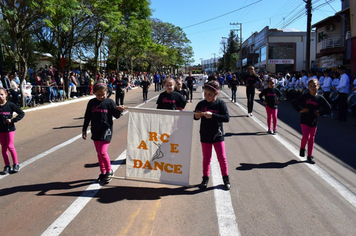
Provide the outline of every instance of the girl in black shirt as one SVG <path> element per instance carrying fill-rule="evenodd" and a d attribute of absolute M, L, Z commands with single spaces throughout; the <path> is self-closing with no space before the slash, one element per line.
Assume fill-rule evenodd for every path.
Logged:
<path fill-rule="evenodd" d="M 11 154 L 13 163 L 13 168 L 12 172 L 17 173 L 20 167 L 18 163 L 17 154 L 14 144 L 15 131 L 15 127 L 14 123 L 22 119 L 25 114 L 18 106 L 11 102 L 7 102 L 7 93 L 6 88 L 0 87 L 0 141 L 2 154 L 5 165 L 4 170 L 0 173 L 3 175 L 7 174 L 11 172 L 10 160 L 8 150 Z M 13 112 L 16 112 L 18 115 L 15 117 L 13 117 Z"/>
<path fill-rule="evenodd" d="M 319 88 L 319 83 L 317 79 L 311 79 L 308 83 L 309 93 L 302 94 L 301 96 L 292 101 L 292 105 L 297 111 L 301 113 L 301 119 L 300 119 L 302 131 L 303 136 L 302 137 L 300 149 L 300 156 L 305 157 L 305 147 L 308 142 L 308 150 L 307 159 L 311 164 L 315 163 L 313 155 L 314 142 L 317 128 L 317 117 L 326 114 L 330 111 L 331 107 L 324 97 L 316 93 Z"/>
<path fill-rule="evenodd" d="M 127 81 L 122 79 L 122 75 L 120 74 L 118 74 L 116 80 L 111 84 L 116 87 L 115 100 L 117 106 L 122 105 L 124 105 L 125 89 L 127 89 L 128 85 Z"/>
<path fill-rule="evenodd" d="M 188 95 L 189 95 L 187 91 L 187 89 L 186 91 L 183 87 L 183 84 L 182 79 L 179 79 L 176 81 L 175 90 L 173 90 L 179 93 L 187 100 L 188 100 Z"/>
<path fill-rule="evenodd" d="M 275 82 L 272 78 L 267 81 L 268 88 L 264 89 L 259 95 L 260 100 L 262 101 L 265 106 L 266 110 L 267 116 L 268 134 L 272 134 L 271 127 L 271 120 L 273 120 L 273 134 L 277 133 L 277 120 L 278 106 L 281 96 L 281 92 L 276 88 L 275 87 Z"/>
<path fill-rule="evenodd" d="M 143 102 L 146 103 L 147 101 L 148 90 L 150 86 L 150 82 L 149 82 L 147 77 L 145 74 L 144 79 L 141 83 L 140 86 L 142 88 L 143 94 Z"/>
<path fill-rule="evenodd" d="M 230 190 L 230 185 L 228 173 L 228 166 L 226 156 L 224 139 L 223 122 L 229 122 L 229 114 L 225 102 L 217 98 L 219 91 L 219 81 L 210 81 L 204 85 L 204 94 L 205 100 L 199 102 L 195 109 L 194 119 L 197 120 L 201 119 L 200 130 L 200 138 L 203 156 L 203 179 L 200 188 L 205 189 L 207 186 L 209 180 L 210 168 L 210 164 L 212 156 L 212 146 L 214 146 L 220 166 L 222 176 L 225 188 Z"/>
<path fill-rule="evenodd" d="M 230 81 L 229 84 L 230 90 L 231 88 L 232 96 L 231 101 L 236 103 L 236 97 L 237 87 L 239 83 L 238 82 L 235 75 L 234 75 Z"/>
<path fill-rule="evenodd" d="M 256 82 L 260 82 L 260 79 L 256 73 L 253 66 L 250 66 L 249 69 L 249 74 L 245 77 L 246 93 L 247 99 L 248 115 L 247 115 L 248 117 L 252 116 L 253 107 L 255 92 L 255 86 Z"/>
<path fill-rule="evenodd" d="M 92 135 L 91 139 L 94 141 L 95 149 L 96 149 L 101 173 L 96 181 L 101 182 L 109 182 L 113 173 L 111 167 L 110 158 L 107 152 L 108 147 L 112 137 L 113 123 L 113 117 L 119 118 L 124 108 L 123 106 L 116 106 L 113 100 L 107 98 L 107 93 L 108 89 L 106 83 L 98 83 L 94 85 L 93 91 L 96 98 L 91 99 L 88 103 L 85 114 L 83 127 L 82 132 L 82 137 L 85 141 L 87 137 L 87 127 L 91 121 L 91 131 Z"/>
<path fill-rule="evenodd" d="M 166 91 L 161 93 L 156 103 L 157 103 L 157 109 L 179 110 L 180 110 L 184 109 L 187 102 L 185 98 L 182 95 L 175 91 L 173 91 L 174 89 L 175 83 L 174 79 L 170 78 L 168 78 L 163 81 L 163 85 Z"/>

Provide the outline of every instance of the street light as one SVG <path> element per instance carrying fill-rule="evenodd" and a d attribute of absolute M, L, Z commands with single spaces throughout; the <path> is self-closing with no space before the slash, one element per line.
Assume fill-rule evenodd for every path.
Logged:
<path fill-rule="evenodd" d="M 223 71 L 227 70 L 226 69 L 226 60 L 225 62 L 226 58 L 225 60 L 226 56 L 225 58 L 226 50 L 226 43 L 227 37 L 222 37 L 221 45 L 222 43 L 223 45 L 223 64 L 224 62 L 223 67 Z"/>
<path fill-rule="evenodd" d="M 202 62 L 203 58 L 200 58 L 201 62 L 201 69 L 203 73 L 203 63 Z"/>
<path fill-rule="evenodd" d="M 213 56 L 214 54 L 214 73 L 216 70 L 216 62 L 215 57 L 216 59 L 216 53 L 212 53 Z"/>

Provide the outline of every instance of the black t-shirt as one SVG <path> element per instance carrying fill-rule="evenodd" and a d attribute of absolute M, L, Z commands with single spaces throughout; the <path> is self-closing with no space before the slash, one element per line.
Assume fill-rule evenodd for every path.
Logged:
<path fill-rule="evenodd" d="M 112 137 L 112 133 L 113 117 L 118 118 L 120 117 L 121 113 L 117 108 L 113 100 L 107 98 L 106 100 L 100 101 L 93 97 L 88 103 L 85 114 L 83 128 L 83 132 L 86 131 L 89 124 L 91 121 L 91 131 L 92 135 L 91 139 L 95 141 L 106 141 L 110 142 Z"/>
<path fill-rule="evenodd" d="M 142 90 L 148 90 L 149 85 L 150 87 L 150 82 L 148 81 L 142 81 L 140 86 L 144 89 Z"/>
<path fill-rule="evenodd" d="M 308 108 L 310 110 L 309 111 L 305 113 L 301 113 L 301 116 L 300 123 L 303 124 L 307 125 L 311 127 L 316 127 L 317 125 L 317 116 L 315 115 L 315 111 L 319 111 L 320 116 L 321 115 L 326 114 L 331 108 L 330 104 L 327 101 L 324 97 L 318 94 L 314 96 L 313 96 L 308 93 L 304 94 L 303 94 L 294 100 L 292 102 L 293 107 L 299 112 L 304 108 Z"/>
<path fill-rule="evenodd" d="M 273 109 L 277 109 L 278 107 L 279 106 L 275 103 L 281 98 L 281 92 L 276 88 L 265 88 L 259 95 L 259 97 L 262 102 L 265 101 L 267 102 L 267 106 Z"/>
<path fill-rule="evenodd" d="M 250 74 L 246 75 L 245 80 L 246 85 L 249 85 L 245 87 L 249 89 L 255 89 L 254 85 L 255 85 L 256 82 L 260 82 L 261 81 L 259 77 L 255 75 L 248 75 Z"/>
<path fill-rule="evenodd" d="M 170 93 L 164 92 L 160 94 L 158 99 L 156 103 L 157 105 L 157 109 L 162 109 L 173 110 L 184 109 L 184 108 L 186 104 L 186 99 L 179 93 L 175 91 L 174 91 Z"/>
<path fill-rule="evenodd" d="M 234 79 L 230 80 L 229 85 L 232 90 L 237 90 L 237 87 L 239 83 L 237 80 L 232 80 Z"/>
<path fill-rule="evenodd" d="M 212 114 L 212 118 L 208 119 L 204 117 L 201 118 L 200 131 L 200 141 L 204 143 L 213 143 L 217 142 L 224 141 L 223 122 L 229 122 L 229 115 L 227 107 L 224 101 L 218 99 L 214 100 L 216 101 L 210 103 L 205 100 L 199 102 L 194 110 L 197 112 L 203 112 L 210 111 Z M 194 117 L 196 121 L 197 119 Z"/>
<path fill-rule="evenodd" d="M 0 132 L 8 132 L 17 130 L 15 128 L 15 127 L 14 123 L 20 120 L 24 117 L 25 113 L 15 104 L 11 102 L 6 102 L 4 105 L 0 106 Z M 6 120 L 10 118 L 12 122 L 10 124 L 6 124 Z M 17 115 L 14 119 L 13 116 L 13 112 L 17 112 Z"/>
<path fill-rule="evenodd" d="M 116 80 L 112 83 L 113 87 L 115 84 L 116 92 L 123 93 L 126 88 L 128 84 L 127 81 L 123 80 Z"/>
<path fill-rule="evenodd" d="M 187 90 L 183 89 L 182 89 L 179 91 L 175 89 L 174 91 L 178 92 L 180 94 L 186 99 L 188 98 L 188 94 Z"/>
<path fill-rule="evenodd" d="M 193 85 L 196 81 L 196 79 L 192 76 L 188 76 L 188 78 L 187 76 L 185 80 L 186 82 L 188 87 L 194 86 Z"/>

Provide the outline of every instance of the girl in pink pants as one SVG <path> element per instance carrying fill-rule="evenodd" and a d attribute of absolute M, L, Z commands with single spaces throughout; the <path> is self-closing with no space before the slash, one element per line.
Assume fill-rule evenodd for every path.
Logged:
<path fill-rule="evenodd" d="M 25 115 L 23 111 L 15 104 L 7 101 L 7 90 L 0 86 L 0 141 L 2 152 L 3 159 L 5 164 L 4 170 L 0 173 L 3 175 L 11 173 L 11 168 L 10 164 L 9 151 L 13 162 L 13 166 L 12 173 L 16 173 L 19 171 L 20 167 L 18 163 L 17 154 L 14 144 L 15 131 L 15 127 L 14 123 L 22 119 Z M 13 112 L 17 113 L 17 117 L 13 117 Z"/>
<path fill-rule="evenodd" d="M 91 128 L 92 138 L 96 150 L 101 174 L 100 174 L 96 182 L 106 183 L 110 182 L 113 175 L 113 171 L 111 167 L 110 157 L 107 152 L 108 147 L 110 142 L 112 138 L 113 124 L 113 117 L 118 118 L 121 116 L 121 112 L 125 108 L 122 106 L 116 106 L 113 100 L 107 98 L 107 94 L 108 88 L 106 84 L 101 82 L 94 84 L 93 90 L 95 97 L 89 101 L 85 113 L 83 126 L 82 133 L 82 137 L 85 141 L 87 137 L 87 128 L 91 122 Z"/>
<path fill-rule="evenodd" d="M 200 130 L 200 138 L 203 155 L 203 178 L 202 183 L 198 186 L 202 189 L 205 189 L 208 184 L 210 172 L 210 164 L 212 156 L 212 147 L 214 147 L 220 166 L 220 168 L 223 179 L 225 189 L 229 190 L 231 186 L 230 185 L 228 173 L 228 168 L 225 149 L 223 126 L 223 122 L 229 122 L 229 114 L 225 102 L 217 98 L 219 91 L 219 83 L 216 81 L 210 81 L 204 85 L 204 97 L 206 98 L 198 103 L 195 109 L 194 119 L 197 120 L 201 119 Z"/>
<path fill-rule="evenodd" d="M 301 113 L 301 119 L 302 137 L 300 149 L 300 156 L 304 157 L 306 144 L 308 143 L 307 161 L 312 164 L 316 164 L 315 163 L 313 155 L 313 151 L 315 136 L 317 128 L 317 117 L 321 115 L 326 114 L 330 111 L 330 105 L 325 98 L 317 93 L 319 87 L 319 83 L 317 79 L 310 79 L 308 85 L 309 93 L 302 94 L 301 96 L 292 101 L 292 105 L 297 111 Z"/>
<path fill-rule="evenodd" d="M 259 95 L 260 100 L 265 104 L 267 116 L 268 133 L 272 135 L 271 126 L 271 120 L 273 120 L 273 134 L 277 134 L 277 120 L 278 106 L 281 96 L 281 92 L 276 88 L 275 87 L 275 80 L 270 78 L 267 82 L 268 88 L 264 89 Z"/>

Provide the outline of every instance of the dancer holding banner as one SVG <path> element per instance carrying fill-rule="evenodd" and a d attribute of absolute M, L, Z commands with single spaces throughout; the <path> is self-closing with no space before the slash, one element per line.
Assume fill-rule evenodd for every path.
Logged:
<path fill-rule="evenodd" d="M 98 83 L 94 85 L 93 92 L 96 97 L 90 100 L 88 103 L 85 114 L 83 127 L 82 132 L 82 137 L 85 141 L 87 137 L 87 127 L 91 121 L 91 130 L 92 136 L 91 138 L 94 142 L 95 147 L 99 163 L 101 173 L 98 178 L 96 182 L 102 182 L 107 183 L 111 181 L 111 176 L 113 176 L 113 172 L 111 168 L 110 158 L 107 152 L 108 147 L 112 137 L 113 123 L 113 117 L 118 118 L 121 116 L 121 112 L 125 108 L 122 106 L 117 106 L 113 100 L 107 98 L 107 94 L 108 88 L 105 83 Z"/>
<path fill-rule="evenodd" d="M 187 102 L 185 98 L 179 93 L 175 91 L 174 92 L 175 82 L 173 78 L 166 78 L 163 82 L 164 87 L 166 91 L 160 94 L 156 103 L 157 105 L 157 109 L 178 110 L 182 110 L 184 109 Z"/>
<path fill-rule="evenodd" d="M 317 127 L 317 117 L 324 114 L 328 114 L 331 107 L 325 98 L 317 93 L 320 85 L 317 79 L 309 79 L 308 85 L 309 93 L 302 94 L 301 96 L 292 101 L 292 105 L 297 111 L 301 113 L 301 119 L 302 137 L 300 149 L 300 156 L 303 157 L 305 156 L 305 147 L 308 142 L 308 152 L 307 159 L 310 164 L 315 164 L 313 153 L 314 143 Z"/>
<path fill-rule="evenodd" d="M 210 164 L 212 156 L 212 146 L 214 146 L 220 166 L 222 176 L 225 188 L 229 190 L 231 186 L 230 185 L 228 173 L 228 166 L 226 156 L 224 139 L 223 122 L 229 122 L 229 114 L 225 102 L 217 98 L 219 91 L 219 81 L 210 81 L 204 85 L 204 94 L 205 100 L 199 102 L 195 109 L 194 119 L 197 120 L 201 119 L 200 130 L 200 138 L 203 156 L 203 173 L 202 182 L 199 187 L 204 190 L 208 185 L 210 172 Z"/>

